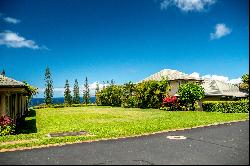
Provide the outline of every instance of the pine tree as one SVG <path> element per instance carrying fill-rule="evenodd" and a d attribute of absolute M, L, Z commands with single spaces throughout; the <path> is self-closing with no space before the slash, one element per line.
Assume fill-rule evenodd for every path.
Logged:
<path fill-rule="evenodd" d="M 5 70 L 3 69 L 1 73 L 2 76 L 5 76 Z"/>
<path fill-rule="evenodd" d="M 106 86 L 105 85 L 105 81 L 103 81 L 103 88 L 104 90 Z"/>
<path fill-rule="evenodd" d="M 100 103 L 99 95 L 100 89 L 98 81 L 96 84 L 95 92 L 95 96 L 96 104 L 99 105 Z"/>
<path fill-rule="evenodd" d="M 44 100 L 47 105 L 50 104 L 51 104 L 54 102 L 52 101 L 53 97 L 53 83 L 52 78 L 49 67 L 47 67 L 45 73 L 45 80 L 44 78 L 45 82 L 45 86 L 44 97 L 45 99 Z"/>
<path fill-rule="evenodd" d="M 112 79 L 110 83 L 111 86 L 115 84 L 115 81 Z"/>
<path fill-rule="evenodd" d="M 72 98 L 69 84 L 68 80 L 66 80 L 65 86 L 64 89 L 65 87 L 64 96 L 64 104 L 69 104 L 69 106 L 72 102 Z"/>
<path fill-rule="evenodd" d="M 83 96 L 84 103 L 86 104 L 86 105 L 90 103 L 90 92 L 89 88 L 88 81 L 87 77 L 86 77 L 84 85 Z"/>
<path fill-rule="evenodd" d="M 75 79 L 74 87 L 73 92 L 74 93 L 73 98 L 73 103 L 75 104 L 79 104 L 80 102 L 79 88 L 77 79 Z"/>

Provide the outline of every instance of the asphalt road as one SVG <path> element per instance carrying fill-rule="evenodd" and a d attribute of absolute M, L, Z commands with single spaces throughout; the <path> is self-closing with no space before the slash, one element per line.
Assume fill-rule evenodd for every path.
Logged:
<path fill-rule="evenodd" d="M 249 165 L 249 121 L 220 125 L 181 131 L 162 133 L 160 134 L 115 140 L 102 141 L 87 143 L 81 143 L 62 146 L 21 151 L 9 152 L 0 153 L 0 163 L 5 165 L 10 164 L 26 164 L 57 164 L 64 165 L 62 164 L 101 165 L 150 165 L 157 164 L 172 165 L 176 164 L 193 165 L 209 164 L 238 165 Z M 185 136 L 187 139 L 177 140 L 171 140 L 165 137 L 174 135 Z"/>

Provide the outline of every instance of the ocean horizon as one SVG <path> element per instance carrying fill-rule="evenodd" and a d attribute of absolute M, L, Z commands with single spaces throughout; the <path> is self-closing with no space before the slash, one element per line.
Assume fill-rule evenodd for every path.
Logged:
<path fill-rule="evenodd" d="M 39 105 L 44 103 L 44 98 L 32 98 L 29 104 L 29 106 L 34 106 Z M 52 99 L 54 105 L 55 104 L 60 104 L 64 103 L 64 97 L 56 97 Z M 90 97 L 90 103 L 95 103 L 95 97 Z M 83 100 L 83 97 L 80 97 L 80 101 L 82 104 Z"/>

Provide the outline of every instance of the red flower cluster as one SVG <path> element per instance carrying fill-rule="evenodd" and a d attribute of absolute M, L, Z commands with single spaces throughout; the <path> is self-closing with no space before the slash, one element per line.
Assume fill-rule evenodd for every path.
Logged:
<path fill-rule="evenodd" d="M 173 97 L 167 97 L 163 98 L 163 104 L 167 104 L 174 103 L 177 101 L 177 97 L 175 96 L 171 96 Z"/>
<path fill-rule="evenodd" d="M 172 111 L 178 110 L 178 101 L 176 96 L 171 96 L 173 97 L 167 97 L 163 98 L 163 103 L 162 104 L 164 109 Z"/>
<path fill-rule="evenodd" d="M 11 124 L 12 121 L 10 117 L 6 115 L 4 115 L 0 117 L 0 126 L 3 127 L 8 125 Z"/>

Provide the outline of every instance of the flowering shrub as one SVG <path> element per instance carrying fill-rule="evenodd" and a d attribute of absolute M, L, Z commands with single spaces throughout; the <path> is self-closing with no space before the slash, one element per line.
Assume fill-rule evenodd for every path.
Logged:
<path fill-rule="evenodd" d="M 176 111 L 178 108 L 178 100 L 176 96 L 171 96 L 173 97 L 167 97 L 163 98 L 163 104 L 162 102 L 163 106 L 162 108 L 165 110 L 174 111 Z"/>
<path fill-rule="evenodd" d="M 0 136 L 9 135 L 9 134 L 13 134 L 15 130 L 14 131 L 15 125 L 12 124 L 12 121 L 10 117 L 6 115 L 4 115 L 0 117 Z"/>

